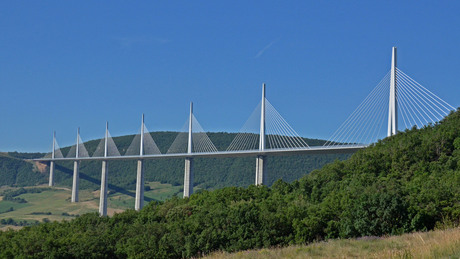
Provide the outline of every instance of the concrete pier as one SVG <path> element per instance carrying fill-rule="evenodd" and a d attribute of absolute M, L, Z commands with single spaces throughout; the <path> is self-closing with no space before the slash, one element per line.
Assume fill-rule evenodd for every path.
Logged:
<path fill-rule="evenodd" d="M 78 202 L 79 200 L 79 165 L 80 161 L 74 161 L 73 180 L 72 191 L 71 202 Z"/>
<path fill-rule="evenodd" d="M 265 185 L 266 183 L 266 157 L 264 156 L 258 156 L 256 159 L 256 172 L 255 185 Z"/>
<path fill-rule="evenodd" d="M 190 197 L 191 194 L 193 194 L 193 190 L 194 172 L 194 162 L 193 158 L 186 158 L 185 161 L 185 165 L 184 184 L 184 190 L 183 197 Z"/>
<path fill-rule="evenodd" d="M 262 94 L 261 109 L 260 124 L 259 145 L 259 151 L 264 151 L 266 146 L 265 143 L 265 95 L 265 82 L 262 87 Z M 265 156 L 257 156 L 256 161 L 256 170 L 255 185 L 259 185 L 266 184 L 265 179 L 266 168 L 265 163 L 266 165 L 266 160 Z"/>
<path fill-rule="evenodd" d="M 140 159 L 139 158 L 137 168 L 136 189 L 135 206 L 135 210 L 138 211 L 143 208 L 144 202 L 144 165 L 143 167 L 144 161 Z M 144 114 L 142 114 L 141 132 L 140 139 L 140 157 L 144 156 L 144 127 L 145 129 L 144 122 Z"/>
<path fill-rule="evenodd" d="M 100 197 L 99 212 L 100 216 L 106 216 L 107 214 L 107 191 L 108 185 L 107 181 L 108 171 L 108 162 L 106 161 L 102 161 L 102 165 L 101 182 Z"/>
<path fill-rule="evenodd" d="M 55 163 L 54 161 L 50 161 L 50 171 L 49 180 L 49 184 L 50 188 L 52 186 L 54 186 L 54 175 L 55 167 Z"/>
<path fill-rule="evenodd" d="M 135 206 L 135 210 L 138 211 L 143 208 L 144 202 L 144 171 L 143 160 L 138 160 L 137 169 L 137 174 L 136 189 Z"/>
<path fill-rule="evenodd" d="M 104 161 L 102 161 L 101 182 L 100 197 L 99 212 L 100 216 L 106 216 L 107 214 L 107 189 L 108 185 L 107 181 L 108 171 L 108 163 L 105 159 Z M 106 158 L 108 155 L 108 122 L 106 122 L 105 140 L 104 147 L 104 157 Z"/>
<path fill-rule="evenodd" d="M 79 165 L 80 161 L 76 160 L 74 162 L 73 178 L 72 193 L 71 202 L 78 202 L 79 200 Z M 80 130 L 78 127 L 77 131 L 76 150 L 76 159 L 78 159 L 79 155 L 79 150 L 80 134 Z"/>
<path fill-rule="evenodd" d="M 190 196 L 193 192 L 193 184 L 194 174 L 193 170 L 194 164 L 193 158 L 189 157 L 188 156 L 185 160 L 184 181 L 184 186 L 183 197 L 190 197 Z M 190 105 L 189 122 L 188 142 L 187 153 L 192 155 L 193 149 L 193 104 L 191 101 Z"/>
<path fill-rule="evenodd" d="M 50 161 L 50 170 L 49 181 L 49 185 L 50 187 L 54 185 L 54 179 L 55 163 L 54 161 Z M 53 133 L 52 156 L 50 157 L 53 159 L 55 159 L 55 153 L 56 137 L 55 130 Z"/>

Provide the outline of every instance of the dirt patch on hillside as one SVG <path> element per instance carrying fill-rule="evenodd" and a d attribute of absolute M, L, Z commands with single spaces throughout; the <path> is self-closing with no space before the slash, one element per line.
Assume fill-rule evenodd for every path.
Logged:
<path fill-rule="evenodd" d="M 126 211 L 123 209 L 119 209 L 107 208 L 107 212 L 108 216 L 112 216 L 116 213 L 120 213 Z"/>
<path fill-rule="evenodd" d="M 48 168 L 47 164 L 39 162 L 34 162 L 34 165 L 38 172 L 39 171 L 41 173 L 46 173 Z"/>
<path fill-rule="evenodd" d="M 0 227 L 0 231 L 6 231 L 10 229 L 17 230 L 24 228 L 22 227 L 24 226 L 13 226 L 10 225 L 6 226 Z"/>
<path fill-rule="evenodd" d="M 95 198 L 99 198 L 100 196 L 100 190 L 95 190 L 97 191 L 93 191 L 92 193 Z"/>
<path fill-rule="evenodd" d="M 86 201 L 82 202 L 79 202 L 84 205 L 88 208 L 93 209 L 99 209 L 99 206 L 93 201 Z"/>

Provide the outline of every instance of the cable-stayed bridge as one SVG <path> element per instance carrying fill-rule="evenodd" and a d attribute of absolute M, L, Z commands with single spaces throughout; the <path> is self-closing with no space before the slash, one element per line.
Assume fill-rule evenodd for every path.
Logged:
<path fill-rule="evenodd" d="M 261 100 L 246 122 L 226 150 L 218 150 L 212 142 L 196 118 L 193 112 L 193 106 L 191 102 L 189 117 L 166 153 L 161 152 L 145 125 L 143 114 L 140 130 L 124 154 L 120 153 L 108 130 L 108 122 L 106 126 L 105 137 L 101 140 L 94 153 L 90 155 L 80 137 L 80 129 L 77 130 L 76 143 L 64 157 L 57 143 L 55 133 L 53 133 L 53 151 L 43 158 L 34 160 L 49 163 L 50 167 L 49 185 L 54 186 L 54 177 L 55 163 L 61 161 L 74 161 L 72 193 L 71 202 L 78 202 L 79 180 L 79 167 L 81 161 L 102 161 L 100 204 L 99 211 L 101 215 L 107 215 L 107 190 L 108 162 L 115 160 L 137 160 L 137 173 L 135 209 L 139 210 L 143 207 L 144 195 L 144 159 L 185 158 L 184 189 L 184 197 L 188 197 L 193 193 L 194 157 L 237 157 L 252 156 L 256 158 L 255 185 L 266 184 L 266 156 L 274 155 L 350 153 L 366 147 L 379 139 L 397 134 L 398 130 L 403 130 L 414 126 L 420 128 L 428 124 L 436 123 L 455 108 L 447 103 L 399 69 L 396 62 L 396 48 L 393 46 L 390 70 L 357 108 L 351 114 L 322 146 L 309 146 L 284 119 L 267 99 L 265 92 L 265 84 L 263 84 Z"/>

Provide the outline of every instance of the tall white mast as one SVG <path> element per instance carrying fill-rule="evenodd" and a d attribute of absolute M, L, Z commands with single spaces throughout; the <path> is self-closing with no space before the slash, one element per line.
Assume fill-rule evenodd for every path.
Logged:
<path fill-rule="evenodd" d="M 397 113 L 397 73 L 396 69 L 397 65 L 397 61 L 396 57 L 397 55 L 397 51 L 396 47 L 392 47 L 392 56 L 390 76 L 390 89 L 389 106 L 388 127 L 388 131 L 387 136 L 391 136 L 396 134 L 398 129 L 397 122 L 398 124 Z"/>

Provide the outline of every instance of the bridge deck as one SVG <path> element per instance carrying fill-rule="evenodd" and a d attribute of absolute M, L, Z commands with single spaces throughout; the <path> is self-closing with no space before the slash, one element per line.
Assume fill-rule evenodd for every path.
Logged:
<path fill-rule="evenodd" d="M 141 159 L 145 160 L 150 159 L 185 158 L 218 157 L 226 158 L 224 157 L 254 157 L 262 155 L 276 156 L 304 154 L 329 154 L 348 153 L 352 153 L 367 147 L 367 145 L 342 145 L 344 146 L 326 147 L 314 147 L 290 149 L 269 149 L 262 151 L 257 150 L 237 151 L 224 151 L 204 153 L 184 153 L 162 154 L 145 155 L 141 156 L 117 156 L 101 157 L 57 158 L 48 158 L 30 159 L 33 161 L 43 162 L 52 161 L 98 161 L 121 160 L 137 160 Z"/>

